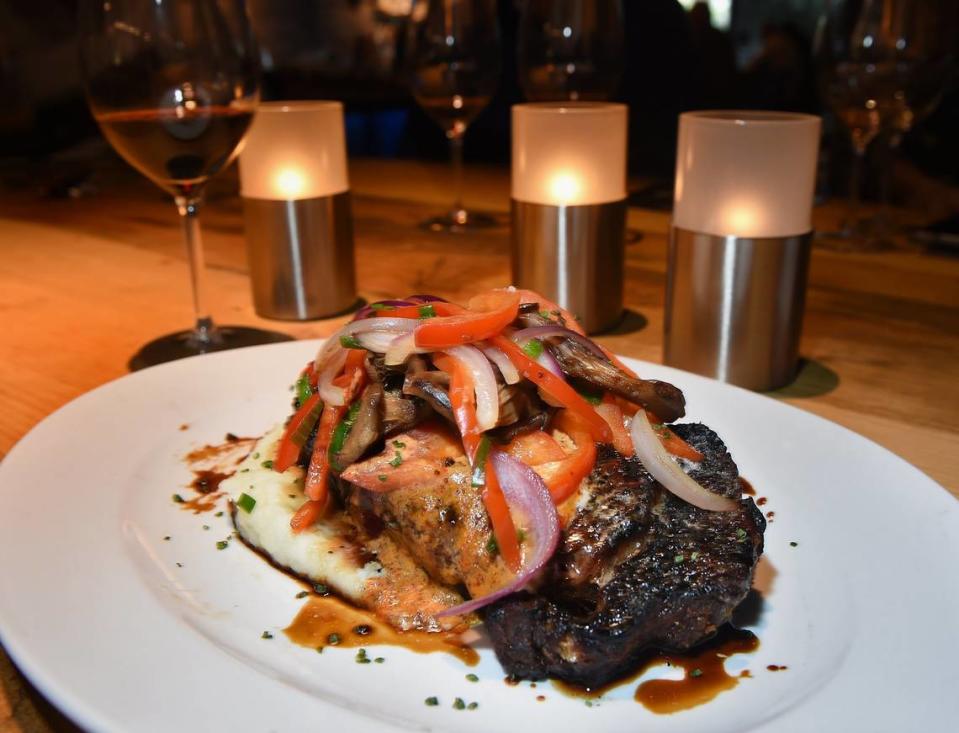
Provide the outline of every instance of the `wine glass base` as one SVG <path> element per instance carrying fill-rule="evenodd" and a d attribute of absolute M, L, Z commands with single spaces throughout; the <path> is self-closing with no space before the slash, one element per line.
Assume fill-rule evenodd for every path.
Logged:
<path fill-rule="evenodd" d="M 146 344 L 129 360 L 128 367 L 133 371 L 184 358 L 214 352 L 249 346 L 296 340 L 287 334 L 249 327 L 239 326 L 218 326 L 208 341 L 198 339 L 194 330 L 181 331 L 160 337 Z"/>
<path fill-rule="evenodd" d="M 436 232 L 465 232 L 493 228 L 502 226 L 502 222 L 496 217 L 490 214 L 459 209 L 437 216 L 422 221 L 419 226 L 424 230 Z"/>

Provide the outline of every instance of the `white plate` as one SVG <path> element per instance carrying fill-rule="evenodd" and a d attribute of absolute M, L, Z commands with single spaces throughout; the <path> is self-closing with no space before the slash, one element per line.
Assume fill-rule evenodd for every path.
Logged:
<path fill-rule="evenodd" d="M 288 642 L 280 631 L 296 614 L 298 585 L 236 542 L 219 552 L 214 545 L 231 531 L 226 518 L 182 512 L 169 498 L 192 478 L 181 457 L 194 446 L 221 441 L 226 432 L 256 436 L 286 415 L 291 381 L 318 344 L 297 341 L 185 360 L 127 376 L 79 398 L 39 424 L 0 465 L 0 631 L 3 643 L 30 679 L 56 704 L 86 728 L 108 731 L 229 730 L 233 731 L 538 730 L 560 731 L 951 730 L 959 711 L 956 620 L 959 616 L 959 503 L 923 474 L 894 455 L 845 429 L 772 400 L 700 377 L 649 364 L 634 365 L 643 375 L 670 380 L 685 390 L 691 419 L 706 421 L 723 436 L 740 468 L 774 512 L 757 581 L 766 601 L 754 628 L 762 641 L 757 653 L 730 658 L 727 670 L 750 669 L 754 677 L 702 707 L 668 716 L 653 715 L 631 699 L 635 684 L 618 689 L 592 708 L 548 685 L 509 687 L 490 649 L 472 671 L 449 655 L 418 655 L 397 648 L 376 648 L 386 664 L 357 665 L 351 649 L 332 649 L 321 655 Z M 480 703 L 475 712 L 451 709 L 456 696 Z M 435 708 L 422 703 L 433 694 L 442 702 Z M 787 671 L 768 672 L 767 664 L 788 665 Z M 275 632 L 273 640 L 260 639 L 263 629 Z M 480 676 L 478 684 L 464 678 L 471 671 Z"/>

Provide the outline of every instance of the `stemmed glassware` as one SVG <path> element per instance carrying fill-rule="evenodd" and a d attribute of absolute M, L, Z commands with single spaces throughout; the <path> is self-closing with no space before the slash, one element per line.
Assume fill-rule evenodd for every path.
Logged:
<path fill-rule="evenodd" d="M 947 79 L 955 38 L 949 39 L 948 9 L 946 0 L 831 0 L 816 43 L 823 98 L 850 134 L 854 158 L 850 176 L 849 207 L 842 231 L 825 234 L 825 243 L 841 249 L 862 250 L 886 249 L 893 246 L 882 217 L 860 218 L 862 171 L 867 149 L 874 140 L 885 134 L 894 146 L 919 118 L 931 112 L 938 102 Z"/>
<path fill-rule="evenodd" d="M 469 125 L 489 102 L 496 89 L 501 68 L 500 41 L 495 0 L 428 0 L 421 18 L 415 9 L 411 27 L 410 68 L 412 92 L 417 102 L 444 131 L 449 142 L 454 180 L 454 202 L 449 212 L 423 222 L 423 226 L 436 231 L 459 231 L 496 225 L 494 217 L 466 210 L 462 200 L 463 156 L 463 138 Z"/>
<path fill-rule="evenodd" d="M 520 85 L 529 101 L 607 100 L 615 94 L 622 76 L 624 65 L 624 30 L 621 0 L 525 0 L 522 5 L 518 44 L 518 72 Z"/>
<path fill-rule="evenodd" d="M 196 321 L 193 329 L 163 336 L 142 347 L 129 364 L 136 369 L 191 355 L 261 343 L 290 340 L 286 335 L 245 327 L 216 327 L 210 316 L 203 287 L 204 263 L 198 215 L 204 189 L 210 178 L 229 165 L 237 153 L 254 114 L 259 95 L 259 70 L 257 50 L 243 0 L 82 0 L 80 8 L 80 54 L 88 101 L 104 136 L 126 161 L 173 196 L 183 225 L 190 266 Z"/>

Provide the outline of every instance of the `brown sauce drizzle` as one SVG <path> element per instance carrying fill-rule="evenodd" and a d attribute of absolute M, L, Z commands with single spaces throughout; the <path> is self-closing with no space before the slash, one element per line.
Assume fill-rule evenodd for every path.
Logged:
<path fill-rule="evenodd" d="M 201 493 L 192 499 L 183 501 L 181 507 L 186 511 L 191 511 L 195 514 L 198 514 L 212 511 L 217 508 L 217 500 L 223 495 L 219 491 L 211 493 Z"/>
<path fill-rule="evenodd" d="M 283 631 L 291 641 L 300 645 L 317 649 L 329 646 L 350 647 L 365 647 L 383 644 L 399 646 L 417 653 L 442 652 L 452 654 L 471 667 L 479 662 L 479 654 L 455 633 L 433 633 L 418 631 L 399 632 L 372 613 L 356 608 L 333 596 L 309 598 L 291 624 Z"/>
<path fill-rule="evenodd" d="M 759 646 L 759 640 L 751 631 L 737 629 L 728 625 L 721 628 L 714 638 L 685 653 L 655 653 L 646 658 L 638 669 L 628 677 L 598 688 L 586 688 L 555 680 L 552 684 L 565 694 L 590 700 L 600 698 L 615 687 L 633 682 L 654 666 L 666 664 L 685 670 L 685 677 L 680 680 L 655 679 L 640 683 L 633 697 L 653 713 L 667 714 L 692 708 L 710 701 L 723 692 L 737 686 L 739 678 L 752 678 L 750 670 L 744 670 L 737 676 L 729 675 L 724 668 L 724 662 L 727 657 L 737 653 L 754 652 Z"/>
<path fill-rule="evenodd" d="M 771 664 L 767 665 L 766 669 L 771 672 L 784 671 L 788 669 L 788 666 L 782 665 Z"/>
<path fill-rule="evenodd" d="M 739 481 L 743 495 L 755 496 L 756 492 L 754 488 L 750 482 L 746 479 L 742 477 L 739 477 Z"/>
<path fill-rule="evenodd" d="M 210 494 L 218 491 L 220 483 L 232 474 L 211 470 L 194 470 L 195 477 L 189 486 L 200 494 Z"/>
<path fill-rule="evenodd" d="M 759 645 L 758 637 L 748 631 L 726 627 L 719 636 L 687 654 L 664 654 L 653 658 L 646 663 L 641 672 L 657 664 L 666 663 L 684 670 L 684 678 L 680 680 L 649 680 L 639 685 L 634 694 L 635 699 L 654 713 L 668 714 L 692 708 L 710 701 L 726 690 L 736 687 L 741 677 L 751 676 L 746 669 L 736 677 L 727 673 L 724 667 L 725 658 L 733 654 L 755 651 Z"/>

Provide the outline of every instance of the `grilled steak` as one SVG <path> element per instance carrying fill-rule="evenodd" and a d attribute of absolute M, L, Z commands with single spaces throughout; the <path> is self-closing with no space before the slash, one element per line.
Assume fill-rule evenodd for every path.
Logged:
<path fill-rule="evenodd" d="M 754 567 L 762 551 L 765 520 L 750 498 L 743 498 L 735 512 L 711 512 L 695 508 L 662 489 L 635 458 L 624 458 L 607 446 L 600 446 L 597 464 L 588 481 L 589 498 L 565 528 L 558 551 L 545 570 L 539 589 L 508 596 L 487 609 L 484 617 L 498 657 L 509 675 L 531 679 L 553 677 L 589 687 L 599 687 L 633 670 L 644 654 L 653 649 L 685 650 L 712 636 L 749 592 Z M 684 463 L 691 476 L 710 491 L 741 499 L 737 468 L 721 440 L 705 425 L 691 424 L 670 427 L 705 456 L 699 464 Z"/>

